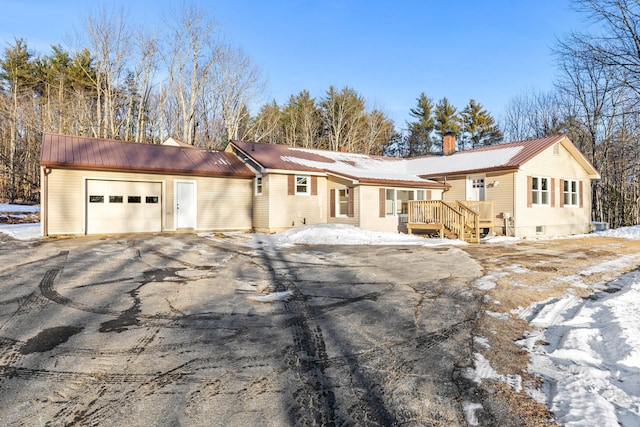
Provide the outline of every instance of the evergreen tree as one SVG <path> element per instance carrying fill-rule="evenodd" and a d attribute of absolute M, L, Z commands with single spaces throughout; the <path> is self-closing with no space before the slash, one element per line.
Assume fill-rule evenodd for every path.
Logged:
<path fill-rule="evenodd" d="M 434 108 L 433 101 L 428 98 L 423 91 L 417 99 L 417 106 L 410 109 L 410 115 L 417 120 L 407 123 L 408 129 L 408 133 L 405 138 L 404 144 L 404 149 L 402 149 L 400 154 L 404 157 L 412 157 L 424 155 L 430 152 L 433 145 L 432 133 L 435 128 L 435 119 L 433 115 Z"/>
<path fill-rule="evenodd" d="M 0 87 L 6 92 L 8 100 L 9 144 L 1 154 L 4 166 L 3 175 L 3 182 L 8 184 L 3 193 L 8 194 L 11 204 L 15 201 L 17 194 L 17 187 L 18 163 L 20 152 L 22 151 L 21 140 L 18 136 L 19 131 L 28 127 L 23 121 L 25 117 L 19 114 L 19 108 L 21 100 L 35 95 L 35 64 L 33 56 L 26 43 L 23 39 L 16 39 L 14 45 L 5 48 L 3 58 L 0 58 Z"/>
<path fill-rule="evenodd" d="M 461 121 L 456 108 L 450 104 L 448 99 L 444 97 L 435 105 L 435 131 L 439 138 L 438 137 L 437 144 L 441 147 L 443 136 L 450 133 L 457 137 L 460 135 L 461 127 L 460 128 Z"/>
<path fill-rule="evenodd" d="M 472 99 L 461 113 L 462 129 L 462 136 L 460 145 L 460 149 L 475 148 L 487 145 L 491 145 L 502 141 L 503 137 L 502 133 L 491 114 L 487 110 L 483 108 L 481 104 Z"/>

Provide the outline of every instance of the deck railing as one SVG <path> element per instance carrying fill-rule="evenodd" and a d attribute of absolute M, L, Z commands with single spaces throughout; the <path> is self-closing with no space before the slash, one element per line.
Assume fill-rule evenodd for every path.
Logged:
<path fill-rule="evenodd" d="M 493 202 L 480 201 L 452 202 L 447 202 L 439 200 L 431 200 L 427 201 L 409 201 L 407 225 L 410 233 L 412 228 L 438 230 L 441 236 L 445 229 L 454 234 L 460 239 L 464 240 L 466 231 L 473 235 L 475 240 L 479 242 L 480 227 L 493 229 Z"/>
<path fill-rule="evenodd" d="M 464 203 L 458 201 L 457 206 L 462 216 L 463 232 L 468 230 L 473 233 L 476 243 L 479 243 L 479 214 L 473 210 Z"/>

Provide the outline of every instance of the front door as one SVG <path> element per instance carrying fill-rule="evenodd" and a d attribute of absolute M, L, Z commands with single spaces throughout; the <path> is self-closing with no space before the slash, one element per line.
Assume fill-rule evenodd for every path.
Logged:
<path fill-rule="evenodd" d="M 176 214 L 176 229 L 194 229 L 196 225 L 196 201 L 195 182 L 183 181 L 177 181 L 176 185 L 175 210 Z"/>
<path fill-rule="evenodd" d="M 485 183 L 486 179 L 485 175 L 476 175 L 467 177 L 467 200 L 474 201 L 485 201 Z"/>

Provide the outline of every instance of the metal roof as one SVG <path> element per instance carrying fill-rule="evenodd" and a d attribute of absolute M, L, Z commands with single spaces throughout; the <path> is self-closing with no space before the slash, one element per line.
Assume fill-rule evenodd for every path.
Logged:
<path fill-rule="evenodd" d="M 460 151 L 447 156 L 428 156 L 408 159 L 408 170 L 426 178 L 433 178 L 446 175 L 465 174 L 489 171 L 518 169 L 543 151 L 558 143 L 562 144 L 584 168 L 592 179 L 599 179 L 600 175 L 588 160 L 564 134 L 509 143 L 487 146 L 469 150 Z"/>
<path fill-rule="evenodd" d="M 194 147 L 189 148 L 178 146 L 135 143 L 104 139 L 44 133 L 40 161 L 41 166 L 58 167 L 67 167 L 77 169 L 95 169 L 119 171 L 129 171 L 172 174 L 186 174 L 208 176 L 224 176 L 253 177 L 254 173 L 233 154 L 221 151 L 202 150 Z"/>
<path fill-rule="evenodd" d="M 407 172 L 403 159 L 326 150 L 311 149 L 274 144 L 269 144 L 235 140 L 230 143 L 239 155 L 250 158 L 252 162 L 267 170 L 315 173 L 328 174 L 357 181 L 361 183 L 400 186 L 442 188 L 444 184 L 420 177 L 416 174 Z"/>

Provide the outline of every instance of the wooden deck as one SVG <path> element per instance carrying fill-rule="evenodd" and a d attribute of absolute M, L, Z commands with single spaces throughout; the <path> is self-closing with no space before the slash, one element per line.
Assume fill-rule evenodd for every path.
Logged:
<path fill-rule="evenodd" d="M 436 200 L 428 201 L 410 201 L 408 207 L 407 229 L 409 234 L 413 234 L 413 230 L 424 230 L 437 232 L 440 238 L 446 237 L 459 239 L 470 242 L 479 242 L 482 229 L 488 229 L 491 233 L 494 227 L 493 214 L 493 202 L 482 201 L 448 202 Z"/>

